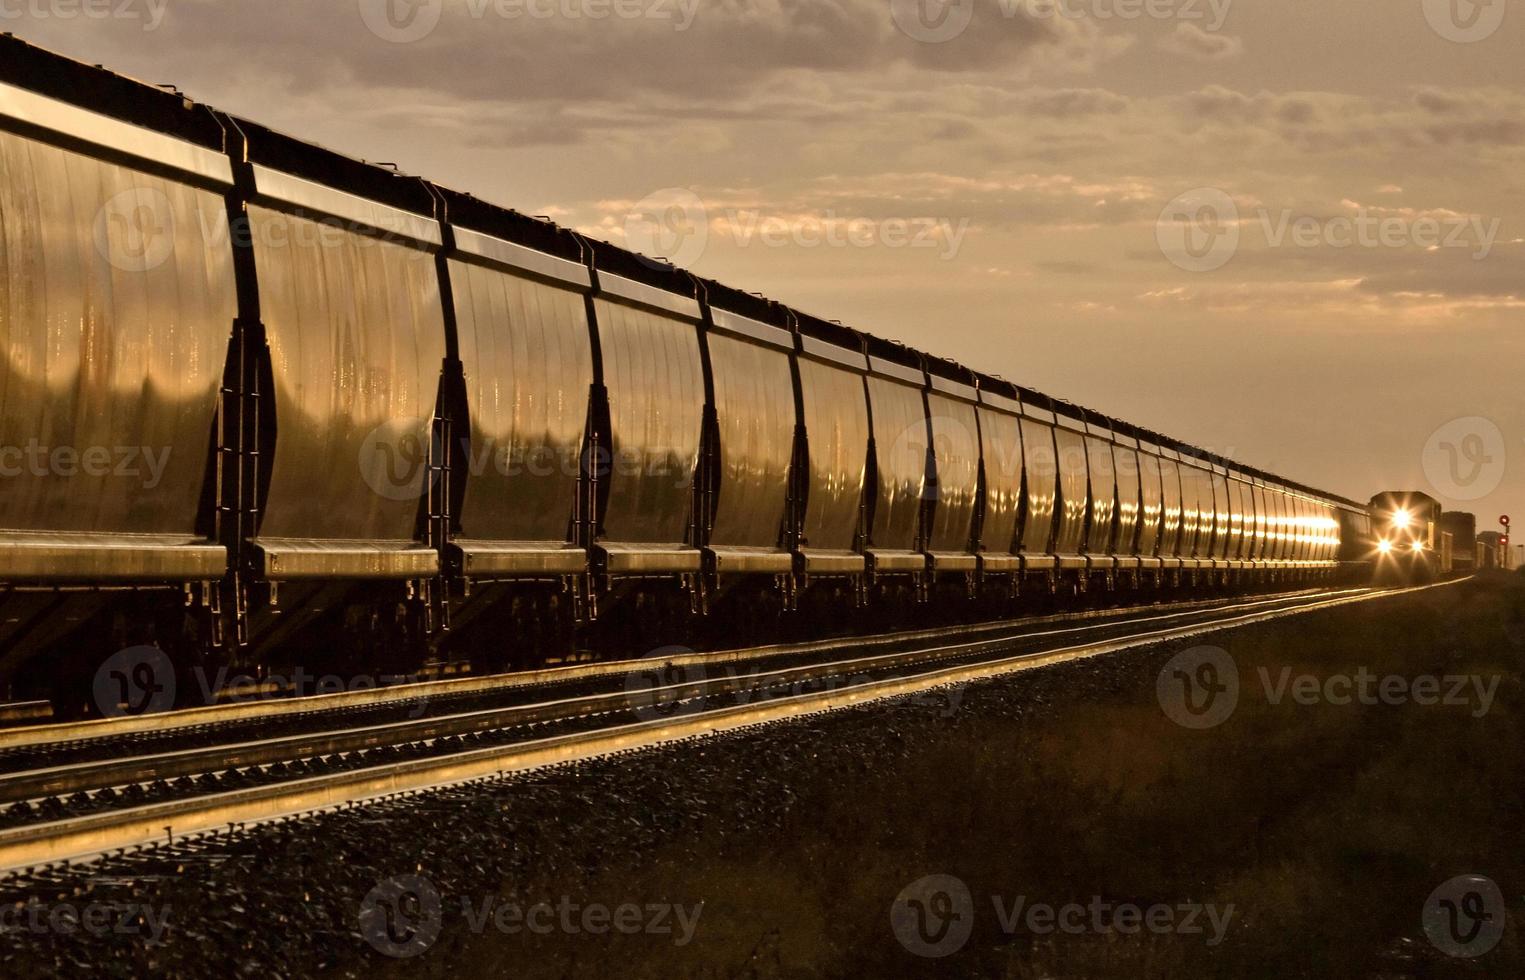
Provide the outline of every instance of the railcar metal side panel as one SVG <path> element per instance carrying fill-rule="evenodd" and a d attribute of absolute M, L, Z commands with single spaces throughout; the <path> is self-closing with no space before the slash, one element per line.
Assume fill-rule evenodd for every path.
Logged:
<path fill-rule="evenodd" d="M 1116 472 L 1118 504 L 1117 535 L 1115 547 L 1117 555 L 1125 557 L 1153 553 L 1135 549 L 1140 519 L 1140 471 L 1138 451 L 1127 446 L 1115 446 L 1113 451 Z"/>
<path fill-rule="evenodd" d="M 982 530 L 982 544 L 988 552 L 998 555 L 1015 553 L 1019 547 L 1016 538 L 1019 523 L 1023 472 L 1023 451 L 1020 421 L 1017 417 L 981 406 L 978 411 L 986 485 L 985 509 Z M 1052 521 L 1052 505 L 1050 500 L 1047 520 Z"/>
<path fill-rule="evenodd" d="M 1255 485 L 1252 490 L 1255 513 L 1254 529 L 1253 558 L 1258 562 L 1267 561 L 1270 556 L 1268 533 L 1270 521 L 1268 494 L 1263 486 Z"/>
<path fill-rule="evenodd" d="M 1289 560 L 1291 553 L 1290 512 L 1290 501 L 1288 496 L 1283 490 L 1274 490 L 1273 512 L 1275 519 L 1275 558 L 1280 561 Z"/>
<path fill-rule="evenodd" d="M 979 425 L 974 404 L 932 392 L 928 396 L 938 479 L 938 497 L 928 551 L 947 553 L 968 552 L 971 546 L 981 453 Z"/>
<path fill-rule="evenodd" d="M 360 235 L 263 207 L 251 207 L 262 309 L 272 355 L 278 435 L 260 538 L 402 542 L 413 540 L 420 500 L 427 489 L 430 432 L 444 350 L 443 317 L 434 258 L 423 250 Z"/>
<path fill-rule="evenodd" d="M 1189 464 L 1181 463 L 1179 469 L 1181 478 L 1183 507 L 1182 530 L 1179 555 L 1187 559 L 1204 555 L 1210 533 L 1206 531 L 1212 508 L 1210 494 L 1204 501 L 1205 474 Z"/>
<path fill-rule="evenodd" d="M 1281 493 L 1273 487 L 1266 487 L 1264 491 L 1267 520 L 1266 542 L 1263 557 L 1267 562 L 1275 562 L 1281 560 Z"/>
<path fill-rule="evenodd" d="M 1111 444 L 1093 436 L 1086 439 L 1086 453 L 1090 479 L 1091 518 L 1087 551 L 1094 555 L 1112 555 L 1115 549 L 1117 504 L 1117 482 Z"/>
<path fill-rule="evenodd" d="M 1159 458 L 1147 452 L 1139 452 L 1137 456 L 1141 481 L 1141 491 L 1139 553 L 1141 557 L 1153 557 L 1169 553 L 1160 549 L 1164 539 L 1166 504 Z"/>
<path fill-rule="evenodd" d="M 601 298 L 595 301 L 613 439 L 611 489 L 602 522 L 604 535 L 610 542 L 679 545 L 685 544 L 692 506 L 692 482 L 698 458 L 705 399 L 699 341 L 694 323 Z"/>
<path fill-rule="evenodd" d="M 788 352 L 711 332 L 709 345 L 720 434 L 721 481 L 711 543 L 724 546 L 768 548 L 778 547 L 787 501 L 788 478 L 796 423 L 791 364 Z"/>
<path fill-rule="evenodd" d="M 0 578 L 217 578 L 226 563 L 222 550 L 196 538 L 194 526 L 208 462 L 208 446 L 236 303 L 225 207 L 219 195 L 0 131 L 0 421 L 5 447 L 0 453 L 0 521 L 15 547 L 0 548 Z M 100 548 L 66 558 L 59 550 L 32 548 L 52 540 L 38 534 L 146 535 L 111 555 Z M 158 559 L 126 552 L 186 548 Z"/>
<path fill-rule="evenodd" d="M 1178 558 L 1190 553 L 1182 547 L 1185 540 L 1185 517 L 1179 464 L 1175 460 L 1161 457 L 1158 461 L 1162 491 L 1162 516 L 1160 556 L 1166 558 Z"/>
<path fill-rule="evenodd" d="M 1182 558 L 1190 558 L 1197 553 L 1197 524 L 1202 516 L 1197 508 L 1197 471 L 1184 463 L 1176 463 L 1176 468 L 1180 475 L 1180 539 L 1177 543 L 1176 553 Z"/>
<path fill-rule="evenodd" d="M 1050 553 L 1055 533 L 1056 511 L 1058 507 L 1058 469 L 1054 427 L 1034 419 L 1023 418 L 1020 423 L 1025 474 L 1025 517 L 1022 529 L 1021 550 L 1028 555 L 1045 555 Z"/>
<path fill-rule="evenodd" d="M 1214 542 L 1213 557 L 1220 560 L 1225 560 L 1231 558 L 1231 528 L 1233 512 L 1233 502 L 1230 497 L 1227 476 L 1215 473 L 1210 476 L 1215 502 Z"/>
<path fill-rule="evenodd" d="M 1340 542 L 1337 551 L 1337 557 L 1343 561 L 1363 561 L 1371 556 L 1366 552 L 1370 545 L 1371 535 L 1370 520 L 1367 514 L 1342 507 L 1336 512 L 1339 523 Z M 1457 542 L 1458 553 L 1464 555 L 1467 543 L 1465 538 Z M 1475 535 L 1466 535 L 1472 538 L 1475 547 Z"/>
<path fill-rule="evenodd" d="M 1249 500 L 1248 486 L 1238 479 L 1230 479 L 1228 486 L 1232 511 L 1230 519 L 1230 540 L 1228 558 L 1234 561 L 1244 561 L 1247 557 L 1245 531 L 1247 521 L 1253 525 L 1253 510 Z"/>
<path fill-rule="evenodd" d="M 1087 453 L 1085 437 L 1079 433 L 1063 428 L 1056 428 L 1055 433 L 1058 456 L 1060 491 L 1062 507 L 1054 549 L 1061 556 L 1079 556 L 1084 539 L 1085 525 L 1088 502 L 1088 488 Z"/>
<path fill-rule="evenodd" d="M 862 375 L 803 357 L 798 359 L 809 445 L 810 467 L 807 511 L 804 526 L 806 547 L 819 550 L 848 551 L 854 548 L 865 480 L 869 437 L 868 415 Z"/>
<path fill-rule="evenodd" d="M 570 524 L 575 506 L 593 366 L 584 296 L 576 291 L 454 259 L 449 264 L 470 413 L 471 452 L 467 464 L 465 499 L 460 517 L 462 537 L 479 541 L 570 543 Z"/>
<path fill-rule="evenodd" d="M 1239 499 L 1242 503 L 1243 517 L 1241 526 L 1242 538 L 1240 557 L 1247 565 L 1256 558 L 1255 524 L 1256 520 L 1256 500 L 1253 486 L 1247 478 L 1239 482 Z"/>
<path fill-rule="evenodd" d="M 868 386 L 877 459 L 878 483 L 871 541 L 875 550 L 910 551 L 916 547 L 919 513 L 926 477 L 926 412 L 922 391 L 917 388 L 881 377 L 869 376 Z"/>

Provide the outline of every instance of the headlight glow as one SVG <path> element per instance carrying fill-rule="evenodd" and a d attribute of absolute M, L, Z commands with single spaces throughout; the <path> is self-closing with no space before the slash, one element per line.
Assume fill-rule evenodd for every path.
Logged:
<path fill-rule="evenodd" d="M 1425 544 L 1420 541 L 1415 541 L 1412 546 L 1415 553 L 1421 553 L 1425 551 Z"/>
<path fill-rule="evenodd" d="M 1378 540 L 1378 551 L 1382 554 L 1387 554 L 1391 552 L 1393 548 L 1392 543 L 1386 539 Z"/>
<path fill-rule="evenodd" d="M 1405 509 L 1399 509 L 1394 513 L 1392 522 L 1394 527 L 1402 529 L 1407 529 L 1413 525 L 1413 516 L 1409 510 Z"/>

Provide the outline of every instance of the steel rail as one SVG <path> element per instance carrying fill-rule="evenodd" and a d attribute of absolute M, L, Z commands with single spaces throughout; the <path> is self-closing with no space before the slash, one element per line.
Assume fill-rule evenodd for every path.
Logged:
<path fill-rule="evenodd" d="M 768 702 L 707 710 L 688 717 L 633 723 L 610 728 L 318 776 L 194 798 L 153 804 L 0 831 L 0 871 L 91 859 L 126 848 L 247 827 L 274 820 L 307 816 L 382 798 L 475 781 L 562 763 L 652 747 L 909 694 L 1051 666 L 1347 605 L 1452 586 L 1468 578 L 1430 585 L 1309 601 L 1289 608 L 1246 613 L 1200 623 L 935 670 L 908 677 L 869 681 L 839 690 L 797 695 Z"/>
<path fill-rule="evenodd" d="M 399 706 L 465 695 L 519 690 L 630 673 L 659 660 L 645 657 L 544 668 L 528 671 L 445 679 L 310 696 L 252 700 L 158 713 L 0 729 L 0 751 L 83 742 L 125 735 L 171 732 L 296 715 L 335 712 L 364 707 Z M 1082 624 L 1067 631 L 1096 628 L 1095 620 L 1125 621 L 1142 612 L 1163 614 L 1139 619 L 1167 618 L 1220 609 L 1247 608 L 1289 601 L 1308 596 L 1331 594 L 1322 590 L 1299 590 L 1285 593 L 1064 613 L 970 625 L 707 652 L 698 652 L 662 658 L 659 662 L 676 666 L 721 665 L 844 649 L 869 649 L 925 640 L 1023 630 L 1055 623 L 1074 622 Z M 1371 590 L 1353 587 L 1336 594 L 1358 594 Z M 1050 635 L 1023 631 L 1013 637 Z"/>
<path fill-rule="evenodd" d="M 4 803 L 316 758 L 390 746 L 405 746 L 455 736 L 503 730 L 540 723 L 565 722 L 637 708 L 645 701 L 668 703 L 745 693 L 761 693 L 861 672 L 889 670 L 986 653 L 1018 643 L 1063 634 L 1193 615 L 1214 616 L 1216 609 L 1009 637 L 1001 637 L 738 675 L 733 674 L 633 692 L 625 690 L 522 705 L 513 705 L 420 719 L 274 738 L 245 744 L 211 746 L 132 757 L 88 761 L 0 775 L 0 803 Z M 663 661 L 639 661 L 636 675 L 666 665 Z M 1299 603 L 1299 599 L 1284 599 L 1276 604 Z"/>

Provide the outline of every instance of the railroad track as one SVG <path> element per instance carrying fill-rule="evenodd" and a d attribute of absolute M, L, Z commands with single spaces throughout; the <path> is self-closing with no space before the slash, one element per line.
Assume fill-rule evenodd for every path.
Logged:
<path fill-rule="evenodd" d="M 0 729 L 0 774 L 97 758 L 119 758 L 149 751 L 203 746 L 344 727 L 520 703 L 557 694 L 589 693 L 653 665 L 652 657 L 626 661 L 585 663 L 498 675 L 460 677 L 304 697 L 250 700 L 160 713 Z M 1251 598 L 1205 600 L 1066 613 L 981 624 L 712 652 L 664 655 L 659 662 L 674 669 L 700 668 L 733 670 L 745 665 L 800 663 L 857 652 L 906 648 L 916 644 L 1068 635 L 1118 624 L 1166 620 L 1213 610 L 1255 608 L 1312 595 L 1355 595 L 1369 590 L 1351 589 L 1340 592 L 1299 591 Z"/>
<path fill-rule="evenodd" d="M 781 648 L 560 668 L 555 681 L 620 678 L 620 688 L 419 718 L 26 769 L 0 775 L 0 801 L 10 801 L 9 827 L 0 830 L 0 871 L 77 861 L 126 848 L 178 841 L 393 795 L 630 750 L 1155 644 L 1185 640 L 1205 633 L 1439 586 L 1416 589 L 1300 593 L 1148 615 L 1106 616 L 1048 630 L 1047 623 L 950 631 L 978 636 L 947 643 L 948 630 L 875 638 L 868 646 L 906 646 L 887 652 L 777 666 L 778 657 L 802 657 L 806 650 Z M 120 719 L 74 726 L 96 733 L 75 741 L 111 740 L 134 733 L 143 719 Z M 221 723 L 244 724 L 262 708 L 288 712 L 291 702 L 241 706 Z M 483 690 L 522 692 L 555 683 L 542 676 L 513 688 L 502 678 Z M 489 685 L 490 678 L 429 682 L 431 690 L 461 692 L 441 685 Z M 658 680 L 674 667 L 691 672 L 675 684 Z M 842 642 L 804 645 L 817 653 L 841 650 Z M 719 665 L 752 667 L 708 676 Z M 177 727 L 183 734 L 203 727 L 195 722 Z M 4 733 L 25 741 L 26 731 Z"/>

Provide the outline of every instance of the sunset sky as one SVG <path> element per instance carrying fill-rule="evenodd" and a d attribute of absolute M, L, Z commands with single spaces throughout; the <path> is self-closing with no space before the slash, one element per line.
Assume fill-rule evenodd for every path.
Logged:
<path fill-rule="evenodd" d="M 1021 382 L 1363 501 L 1380 488 L 1420 488 L 1478 516 L 1481 531 L 1507 510 L 1525 518 L 1525 414 L 1517 381 L 1525 332 L 1525 2 L 1449 0 L 981 0 L 533 0 L 301 0 L 111 0 L 112 17 L 63 16 L 75 6 L 2 0 L 0 29 L 318 141 L 691 266 L 695 271 Z"/>

